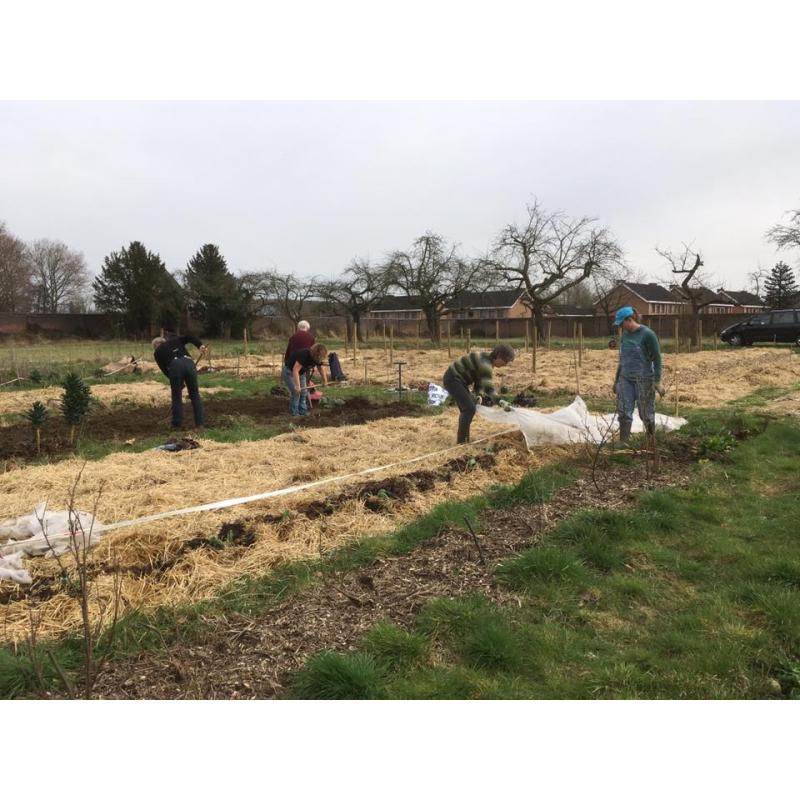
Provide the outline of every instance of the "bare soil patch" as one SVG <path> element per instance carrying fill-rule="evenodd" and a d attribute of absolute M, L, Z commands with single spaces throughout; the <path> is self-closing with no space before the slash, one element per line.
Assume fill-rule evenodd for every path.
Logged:
<path fill-rule="evenodd" d="M 374 403 L 367 399 L 358 397 L 345 400 L 344 405 L 315 410 L 307 418 L 295 419 L 289 417 L 286 399 L 269 395 L 262 397 L 234 398 L 213 398 L 203 400 L 207 428 L 230 428 L 240 417 L 246 417 L 259 424 L 280 424 L 288 430 L 291 422 L 297 427 L 311 428 L 361 424 L 389 417 L 419 416 L 424 412 L 420 405 L 408 402 Z M 156 408 L 136 406 L 96 411 L 88 416 L 79 435 L 97 441 L 123 442 L 130 439 L 145 438 L 163 434 L 167 438 L 171 434 L 169 405 Z M 23 459 L 37 456 L 30 426 L 23 421 L 3 428 L 0 440 L 0 459 Z M 60 416 L 52 415 L 42 432 L 41 449 L 43 455 L 55 458 L 70 455 L 74 448 L 69 443 L 69 428 Z M 185 426 L 189 427 L 193 418 L 190 404 L 184 405 Z"/>

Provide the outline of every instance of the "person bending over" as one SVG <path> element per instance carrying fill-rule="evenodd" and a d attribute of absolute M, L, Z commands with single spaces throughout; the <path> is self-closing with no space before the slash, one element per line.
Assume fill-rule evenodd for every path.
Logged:
<path fill-rule="evenodd" d="M 300 417 L 307 416 L 309 412 L 309 406 L 307 397 L 303 400 L 303 393 L 307 394 L 307 386 L 305 390 L 301 377 L 306 377 L 316 368 L 321 368 L 328 354 L 327 348 L 321 344 L 315 344 L 311 347 L 298 350 L 291 354 L 285 361 L 283 373 L 283 381 L 290 393 L 289 412 L 292 417 Z M 324 371 L 320 369 L 324 387 L 327 384 Z"/>
<path fill-rule="evenodd" d="M 515 357 L 514 349 L 509 344 L 500 344 L 489 352 L 471 352 L 464 356 L 455 360 L 446 371 L 443 378 L 443 385 L 453 399 L 460 411 L 457 438 L 459 444 L 469 442 L 471 422 L 475 414 L 477 404 L 470 391 L 471 385 L 480 402 L 487 398 L 495 402 L 497 395 L 492 381 L 494 368 L 505 366 L 513 361 Z"/>
<path fill-rule="evenodd" d="M 185 384 L 192 405 L 195 427 L 202 431 L 204 424 L 203 404 L 199 393 L 197 373 L 195 362 L 186 350 L 186 345 L 190 344 L 198 348 L 201 354 L 207 353 L 207 347 L 196 337 L 189 335 L 166 338 L 157 337 L 152 340 L 155 361 L 163 373 L 169 378 L 171 390 L 172 429 L 182 428 L 182 389 Z"/>

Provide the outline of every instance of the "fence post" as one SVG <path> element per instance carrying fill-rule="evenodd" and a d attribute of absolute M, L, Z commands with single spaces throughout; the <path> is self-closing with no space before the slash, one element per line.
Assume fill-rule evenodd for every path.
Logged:
<path fill-rule="evenodd" d="M 495 319 L 495 335 L 496 343 L 499 343 L 500 339 L 500 322 L 498 318 L 496 321 Z"/>
<path fill-rule="evenodd" d="M 530 336 L 530 323 L 527 318 L 525 321 L 525 331 L 524 348 L 526 354 L 528 352 Z"/>
<path fill-rule="evenodd" d="M 390 328 L 389 350 L 390 370 L 391 372 L 391 366 L 393 363 L 394 338 L 393 335 L 393 325 L 391 325 Z"/>
<path fill-rule="evenodd" d="M 353 338 L 353 364 L 356 365 L 357 351 L 358 324 L 358 323 L 354 321 Z"/>
<path fill-rule="evenodd" d="M 536 372 L 537 351 L 538 339 L 538 331 L 535 325 L 533 329 L 532 350 L 532 373 L 535 374 Z"/>
<path fill-rule="evenodd" d="M 547 338 L 546 347 L 549 352 L 551 345 L 551 333 L 552 321 L 548 319 L 547 326 L 547 335 L 546 333 Z"/>
<path fill-rule="evenodd" d="M 387 351 L 387 339 L 386 328 L 386 324 L 384 321 L 383 326 L 383 348 L 385 354 Z"/>
<path fill-rule="evenodd" d="M 249 355 L 248 342 L 248 336 L 247 329 L 245 326 L 243 336 L 243 340 L 244 354 L 246 358 Z"/>
<path fill-rule="evenodd" d="M 471 350 L 471 328 L 467 328 L 467 352 L 468 354 Z"/>
<path fill-rule="evenodd" d="M 583 333 L 582 322 L 578 322 L 578 360 L 579 366 L 582 365 L 583 341 Z"/>
<path fill-rule="evenodd" d="M 698 348 L 700 352 L 702 352 L 703 346 L 703 329 L 702 320 L 700 317 L 698 320 Z"/>

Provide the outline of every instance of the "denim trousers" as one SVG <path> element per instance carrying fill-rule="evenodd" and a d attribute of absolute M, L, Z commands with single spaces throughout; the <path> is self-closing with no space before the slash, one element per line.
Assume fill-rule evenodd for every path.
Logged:
<path fill-rule="evenodd" d="M 283 382 L 290 394 L 289 405 L 289 413 L 293 416 L 307 416 L 310 410 L 307 387 L 307 376 L 303 373 L 300 374 L 299 379 L 301 388 L 300 393 L 296 392 L 293 379 L 292 370 L 284 364 L 282 371 L 282 376 Z"/>

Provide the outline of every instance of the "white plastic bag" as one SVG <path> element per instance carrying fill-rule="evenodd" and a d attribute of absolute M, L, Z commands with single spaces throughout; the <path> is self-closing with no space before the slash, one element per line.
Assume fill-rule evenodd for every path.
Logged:
<path fill-rule="evenodd" d="M 430 406 L 438 406 L 443 404 L 449 395 L 449 392 L 442 387 L 434 383 L 430 383 L 428 387 L 428 395 L 427 404 Z"/>

